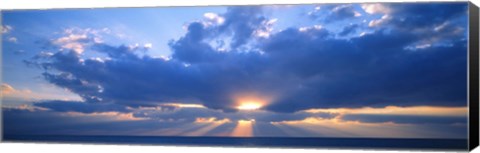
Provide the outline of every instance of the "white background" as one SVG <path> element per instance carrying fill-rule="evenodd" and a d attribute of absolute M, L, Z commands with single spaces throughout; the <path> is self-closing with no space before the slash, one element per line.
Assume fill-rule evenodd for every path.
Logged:
<path fill-rule="evenodd" d="M 140 153 L 158 152 L 175 153 L 185 153 L 189 152 L 198 153 L 252 153 L 256 152 L 269 153 L 317 153 L 326 151 L 330 153 L 351 153 L 355 152 L 372 153 L 401 153 L 405 152 L 410 153 L 429 153 L 425 151 L 407 151 L 375 150 L 356 149 L 354 150 L 328 149 L 299 149 L 269 148 L 245 148 L 223 147 L 190 147 L 166 146 L 112 145 L 70 144 L 57 144 L 35 143 L 0 143 L 0 148 L 1 152 L 25 152 L 70 153 L 89 153 L 93 152 L 112 153 L 127 153 L 131 152 Z M 358 2 L 386 2 L 381 0 L 292 0 L 231 0 L 227 1 L 215 0 L 0 0 L 0 9 L 38 9 L 61 8 L 74 8 L 127 7 L 162 6 L 172 6 L 213 5 L 234 5 L 257 4 L 286 4 L 309 3 L 335 3 Z M 387 2 L 400 2 L 427 1 L 429 0 L 391 0 Z M 471 0 L 478 6 L 480 6 L 480 0 Z M 478 147 L 473 153 L 480 153 L 480 149 Z M 447 0 L 433 0 L 436 1 L 449 1 Z"/>

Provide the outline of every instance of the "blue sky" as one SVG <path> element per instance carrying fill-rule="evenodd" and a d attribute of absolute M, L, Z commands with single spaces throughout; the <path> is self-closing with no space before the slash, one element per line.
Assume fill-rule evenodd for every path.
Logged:
<path fill-rule="evenodd" d="M 413 3 L 391 4 L 374 4 L 273 5 L 269 6 L 124 8 L 94 9 L 26 10 L 2 11 L 2 30 L 2 92 L 5 134 L 124 135 L 232 136 L 353 137 L 461 138 L 466 138 L 467 39 L 467 3 Z M 41 126 L 37 123 L 48 123 Z"/>

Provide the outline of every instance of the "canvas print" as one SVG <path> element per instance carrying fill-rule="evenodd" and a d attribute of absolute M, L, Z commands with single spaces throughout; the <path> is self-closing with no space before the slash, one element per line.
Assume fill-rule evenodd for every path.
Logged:
<path fill-rule="evenodd" d="M 392 148 L 467 149 L 467 116 L 468 3 L 463 2 L 447 3 L 377 3 L 220 6 L 118 8 L 27 10 L 2 10 L 1 84 L 3 141 L 63 142 L 190 145 L 313 147 L 379 147 Z"/>

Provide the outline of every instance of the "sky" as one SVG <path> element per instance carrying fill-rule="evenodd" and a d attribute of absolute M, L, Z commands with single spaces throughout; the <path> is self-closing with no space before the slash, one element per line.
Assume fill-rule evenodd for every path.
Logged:
<path fill-rule="evenodd" d="M 467 64 L 468 2 L 452 3 L 390 3 L 239 6 L 124 8 L 32 10 L 2 10 L 2 81 L 1 86 L 4 135 L 90 135 L 273 137 L 344 137 L 367 138 L 444 138 L 467 139 Z"/>

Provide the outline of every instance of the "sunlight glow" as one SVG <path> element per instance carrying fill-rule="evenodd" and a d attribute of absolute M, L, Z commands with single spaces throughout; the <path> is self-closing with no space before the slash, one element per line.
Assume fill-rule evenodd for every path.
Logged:
<path fill-rule="evenodd" d="M 71 112 L 64 112 L 66 113 L 62 113 L 62 115 L 80 117 L 95 117 L 97 121 L 109 121 L 113 120 L 118 121 L 128 121 L 141 120 L 145 120 L 145 118 L 136 117 L 131 113 L 112 112 L 108 112 L 92 113 Z"/>
<path fill-rule="evenodd" d="M 421 133 L 434 133 L 434 135 L 441 135 L 441 130 L 429 128 L 418 128 L 418 125 L 408 124 L 382 123 L 364 123 L 357 121 L 343 121 L 335 119 L 329 119 L 314 117 L 310 117 L 303 120 L 289 121 L 271 122 L 272 125 L 293 136 L 303 136 L 305 131 L 311 134 L 309 135 L 314 137 L 318 136 L 329 137 L 352 137 L 353 134 L 357 137 L 396 138 L 427 138 Z"/>
<path fill-rule="evenodd" d="M 378 114 L 401 115 L 416 115 L 439 116 L 465 116 L 468 111 L 468 107 L 450 107 L 428 106 L 416 106 L 408 107 L 390 106 L 386 106 L 388 107 L 380 108 L 365 107 L 361 108 L 344 108 L 322 109 L 312 109 L 306 110 L 303 112 L 312 113 L 329 113 L 350 114 Z"/>
<path fill-rule="evenodd" d="M 203 126 L 198 128 L 198 130 L 192 131 L 181 135 L 188 136 L 202 136 L 206 134 L 212 130 L 226 123 L 230 123 L 231 122 L 229 118 L 221 119 L 221 120 L 214 117 L 210 117 L 212 118 L 196 118 L 194 124 L 201 125 L 205 125 Z"/>
<path fill-rule="evenodd" d="M 196 118 L 195 123 L 222 123 L 220 124 L 226 123 L 230 123 L 231 121 L 230 119 L 226 118 L 222 119 L 218 119 L 214 117 L 209 117 L 211 118 Z"/>
<path fill-rule="evenodd" d="M 182 108 L 206 108 L 206 107 L 200 104 L 191 104 L 175 103 L 168 103 L 164 104 L 161 105 L 165 106 L 170 106 Z"/>
<path fill-rule="evenodd" d="M 256 102 L 247 102 L 240 104 L 237 108 L 237 109 L 242 110 L 256 110 L 262 107 L 262 105 L 260 103 Z"/>
<path fill-rule="evenodd" d="M 255 122 L 255 120 L 253 119 L 249 120 L 238 120 L 237 123 L 236 127 L 234 129 L 231 134 L 231 136 L 240 137 L 249 137 L 253 136 L 253 125 Z"/>

